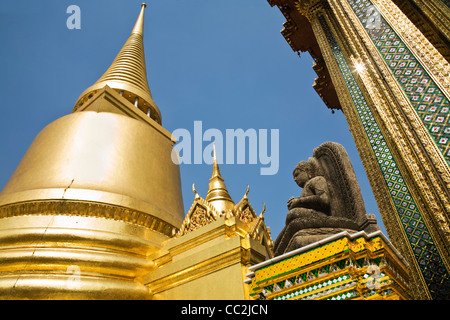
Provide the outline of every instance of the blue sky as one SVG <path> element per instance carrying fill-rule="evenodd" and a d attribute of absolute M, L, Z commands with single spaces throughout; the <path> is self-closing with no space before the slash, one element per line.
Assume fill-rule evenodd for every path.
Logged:
<path fill-rule="evenodd" d="M 161 112 L 163 125 L 170 133 L 181 127 L 194 133 L 194 121 L 202 121 L 203 131 L 213 128 L 225 133 L 226 129 L 279 129 L 279 169 L 276 175 L 260 175 L 261 164 L 223 164 L 219 167 L 233 201 L 238 202 L 250 185 L 249 199 L 258 215 L 266 204 L 265 222 L 271 229 L 274 240 L 283 227 L 287 211 L 286 202 L 292 196 L 299 196 L 301 191 L 292 178 L 292 170 L 298 162 L 312 156 L 313 149 L 326 141 L 334 141 L 343 145 L 349 154 L 362 190 L 367 212 L 375 214 L 382 229 L 386 233 L 367 178 L 343 113 L 339 111 L 334 114 L 327 108 L 312 87 L 316 75 L 312 68 L 312 58 L 305 52 L 299 57 L 291 49 L 280 33 L 284 18 L 277 8 L 273 8 L 264 0 L 152 0 L 147 2 L 144 31 L 144 41 L 148 78 L 153 97 Z M 23 1 L 1 0 L 0 5 L 0 87 L 2 99 L 0 118 L 0 190 L 5 185 L 36 135 L 49 123 L 71 112 L 74 104 L 80 94 L 103 74 L 127 39 L 139 13 L 141 1 L 121 0 L 57 0 Z M 193 201 L 192 184 L 194 183 L 199 194 L 205 198 L 213 166 L 206 164 L 182 164 L 181 171 L 184 203 L 186 213 Z M 81 30 L 69 30 L 66 25 L 68 6 L 74 4 L 81 8 Z"/>

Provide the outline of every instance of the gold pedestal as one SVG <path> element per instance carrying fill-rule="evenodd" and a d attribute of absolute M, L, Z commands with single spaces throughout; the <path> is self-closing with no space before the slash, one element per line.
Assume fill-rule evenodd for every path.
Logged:
<path fill-rule="evenodd" d="M 213 300 L 230 299 L 235 300 L 249 299 L 248 285 L 243 282 L 245 275 L 248 271 L 248 267 L 256 263 L 263 261 L 267 258 L 267 248 L 258 241 L 244 235 L 243 230 L 248 229 L 244 222 L 235 217 L 228 218 L 220 217 L 215 221 L 180 237 L 169 240 L 163 250 L 154 259 L 159 268 L 143 277 L 142 281 L 149 287 L 154 295 L 154 299 L 188 300 Z"/>
<path fill-rule="evenodd" d="M 251 272 L 247 274 L 246 282 L 250 285 L 252 298 L 262 300 L 406 300 L 410 299 L 408 292 L 409 275 L 406 261 L 379 230 L 368 235 L 363 231 L 351 235 L 345 231 L 312 244 L 276 257 L 249 268 Z"/>

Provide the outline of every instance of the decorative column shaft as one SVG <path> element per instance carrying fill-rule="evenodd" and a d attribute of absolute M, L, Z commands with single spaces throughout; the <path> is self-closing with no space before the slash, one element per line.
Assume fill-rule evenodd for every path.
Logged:
<path fill-rule="evenodd" d="M 414 282 L 411 287 L 414 298 L 431 299 L 447 299 L 450 293 L 450 257 L 449 253 L 450 231 L 449 224 L 450 202 L 450 98 L 449 66 L 447 61 L 439 52 L 391 0 L 307 0 L 295 2 L 296 10 L 308 18 L 328 69 L 370 182 L 388 233 L 394 244 L 408 260 Z"/>

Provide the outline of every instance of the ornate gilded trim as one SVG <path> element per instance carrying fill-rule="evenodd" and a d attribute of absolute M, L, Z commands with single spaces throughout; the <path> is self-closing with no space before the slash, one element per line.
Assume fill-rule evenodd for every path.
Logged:
<path fill-rule="evenodd" d="M 392 0 L 400 9 L 443 56 L 448 61 L 450 61 L 450 48 L 448 44 L 450 40 L 450 8 L 444 4 L 444 0 Z M 448 4 L 450 1 L 446 0 Z"/>
<path fill-rule="evenodd" d="M 437 50 L 405 15 L 391 1 L 381 0 L 371 0 L 382 14 L 384 18 L 406 44 L 416 57 L 427 70 L 444 92 L 444 93 L 449 99 L 450 85 L 449 73 L 450 71 L 450 65 Z"/>
<path fill-rule="evenodd" d="M 194 201 L 185 218 L 179 231 L 177 232 L 176 237 L 181 237 L 190 233 L 202 227 L 206 226 L 222 217 L 226 219 L 230 219 L 234 218 L 241 223 L 239 227 L 233 229 L 233 233 L 239 234 L 243 237 L 247 237 L 255 240 L 267 248 L 269 256 L 273 257 L 273 241 L 270 235 L 270 229 L 265 225 L 264 220 L 265 205 L 259 216 L 257 216 L 248 199 L 249 187 L 241 200 L 230 210 L 225 212 L 218 212 L 215 207 L 199 195 L 193 185 L 193 190 L 195 197 Z"/>
<path fill-rule="evenodd" d="M 218 217 L 220 217 L 220 213 L 217 212 L 214 207 L 210 205 L 207 201 L 198 195 L 194 189 L 195 195 L 196 193 L 195 199 L 185 218 L 179 231 L 177 232 L 176 237 L 179 237 L 189 233 L 209 224 L 210 223 L 217 220 Z"/>
<path fill-rule="evenodd" d="M 296 1 L 295 4 L 296 9 L 303 15 L 307 17 L 309 19 L 307 20 L 311 20 L 315 17 L 321 12 L 322 12 L 324 7 L 326 4 L 326 0 L 305 0 L 303 1 Z"/>
<path fill-rule="evenodd" d="M 431 73 L 425 67 L 421 61 L 424 57 L 424 50 L 420 51 L 422 56 L 416 58 L 416 54 L 408 48 L 408 43 L 403 40 L 394 29 L 393 25 L 386 20 L 384 16 L 370 0 L 347 0 L 348 4 L 355 13 L 367 34 L 400 87 L 412 108 L 417 113 L 422 125 L 427 131 L 448 163 L 450 163 L 450 104 L 445 91 L 441 89 Z M 433 65 L 439 62 L 434 60 L 445 61 L 439 54 L 433 54 L 430 49 L 426 57 Z M 402 27 L 397 13 L 395 25 Z M 424 145 L 429 145 L 431 141 L 427 141 Z"/>
<path fill-rule="evenodd" d="M 419 8 L 431 19 L 442 34 L 444 34 L 447 39 L 450 40 L 450 0 L 414 0 Z"/>
<path fill-rule="evenodd" d="M 404 228 L 414 255 L 419 267 L 430 290 L 434 296 L 439 296 L 438 290 L 433 288 L 441 282 L 442 278 L 429 273 L 432 264 L 439 262 L 444 279 L 449 279 L 449 275 L 429 232 L 427 226 L 417 205 L 406 184 L 395 158 L 383 137 L 383 133 L 378 124 L 369 106 L 365 100 L 364 95 L 355 79 L 341 50 L 326 22 L 322 16 L 319 20 L 321 24 L 332 51 L 344 78 L 348 89 L 360 116 L 360 120 L 368 136 L 373 151 L 375 155 L 388 187 L 391 198 L 397 212 L 402 222 L 400 225 Z M 429 261 L 423 257 L 433 257 Z M 424 251 L 420 248 L 425 245 Z M 441 283 L 445 286 L 445 280 Z"/>
<path fill-rule="evenodd" d="M 384 116 L 388 125 L 395 123 L 399 124 L 403 133 L 393 127 L 389 130 L 389 134 L 393 137 L 401 159 L 403 159 L 404 165 L 408 167 L 409 173 L 413 178 L 409 180 L 415 198 L 418 194 L 423 199 L 419 203 L 427 213 L 424 217 L 430 227 L 430 231 L 437 244 L 447 266 L 449 265 L 448 254 L 449 229 L 448 224 L 448 213 L 450 212 L 448 192 L 450 186 L 449 181 L 449 168 L 445 162 L 440 162 L 440 157 L 433 148 L 435 143 L 430 142 L 427 132 L 412 106 L 406 99 L 402 99 L 402 93 L 393 75 L 370 39 L 365 40 L 367 36 L 355 15 L 348 14 L 352 21 L 352 25 L 357 29 L 371 55 L 375 59 L 376 65 L 382 73 L 383 80 L 374 72 L 375 68 L 367 68 L 367 76 L 366 72 L 360 77 L 367 89 L 371 91 L 369 95 L 378 101 L 388 99 L 389 103 L 378 103 L 379 113 Z M 389 92 L 395 93 L 395 98 L 390 97 Z M 344 10 L 351 11 L 347 4 Z M 366 56 L 364 61 L 371 61 Z M 386 81 L 390 87 L 384 86 Z M 363 47 L 359 51 L 364 52 Z"/>
<path fill-rule="evenodd" d="M 0 219 L 17 216 L 36 215 L 58 215 L 79 216 L 96 217 L 116 220 L 134 224 L 145 227 L 170 237 L 179 230 L 170 224 L 158 218 L 147 213 L 134 210 L 128 208 L 101 203 L 82 201 L 78 201 L 62 199 L 54 199 L 56 200 L 32 201 L 12 204 L 0 207 Z"/>
<path fill-rule="evenodd" d="M 408 281 L 410 277 L 406 268 L 407 264 L 403 258 L 384 236 L 379 231 L 368 235 L 363 232 L 351 235 L 345 231 L 308 247 L 304 247 L 266 261 L 249 268 L 246 281 L 250 286 L 251 296 L 262 300 L 334 300 L 357 299 L 410 299 L 409 294 Z M 374 269 L 378 269 L 380 280 L 376 287 L 371 285 L 370 278 L 368 284 L 369 273 Z"/>
<path fill-rule="evenodd" d="M 352 53 L 361 52 L 359 61 L 364 61 L 369 65 L 372 57 L 376 64 L 376 68 L 366 68 L 367 72 L 361 72 L 359 78 L 365 82 L 361 85 L 370 91 L 370 95 L 378 104 L 373 106 L 378 113 L 386 127 L 398 153 L 395 157 L 405 159 L 404 164 L 413 178 L 412 180 L 415 184 L 415 188 L 421 193 L 426 205 L 427 210 L 433 212 L 433 218 L 437 219 L 437 223 L 443 231 L 448 241 L 450 236 L 446 214 L 443 209 L 449 211 L 445 185 L 450 186 L 449 182 L 448 167 L 444 160 L 439 163 L 440 153 L 432 148 L 436 145 L 430 139 L 429 135 L 409 103 L 401 93 L 386 64 L 372 44 L 371 40 L 363 37 L 363 41 L 368 47 L 357 47 Z M 346 15 L 355 26 L 360 35 L 364 36 L 365 34 L 356 18 L 351 15 Z M 343 16 L 340 6 L 334 14 Z M 365 49 L 370 50 L 370 57 L 364 54 Z M 350 35 L 346 34 L 347 38 L 356 38 L 355 34 Z M 374 72 L 377 68 L 381 71 L 381 75 Z M 391 97 L 390 92 L 395 93 L 395 98 Z M 423 144 L 415 142 L 418 138 Z M 347 21 L 343 21 L 345 25 L 350 23 Z M 389 87 L 385 86 L 385 82 L 389 83 Z M 443 180 L 444 188 L 440 187 Z M 351 10 L 349 7 L 344 10 Z M 353 58 L 353 63 L 357 62 Z"/>

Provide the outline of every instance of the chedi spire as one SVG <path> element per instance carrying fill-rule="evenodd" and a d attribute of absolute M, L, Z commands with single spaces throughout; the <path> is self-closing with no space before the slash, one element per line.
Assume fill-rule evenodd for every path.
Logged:
<path fill-rule="evenodd" d="M 215 145 L 213 145 L 213 172 L 212 176 L 209 181 L 209 189 L 205 200 L 215 207 L 219 212 L 231 210 L 235 205 L 228 192 L 223 179 L 220 173 L 216 154 Z"/>
<path fill-rule="evenodd" d="M 153 100 L 148 83 L 146 69 L 143 39 L 144 11 L 147 4 L 143 3 L 138 18 L 130 36 L 106 72 L 90 87 L 85 90 L 80 96 L 75 105 L 74 112 L 89 99 L 99 90 L 107 85 L 118 92 L 125 98 L 150 117 L 161 125 L 161 115 L 159 109 Z"/>

